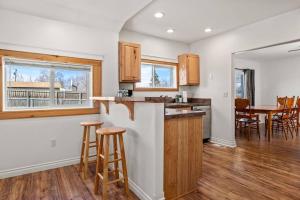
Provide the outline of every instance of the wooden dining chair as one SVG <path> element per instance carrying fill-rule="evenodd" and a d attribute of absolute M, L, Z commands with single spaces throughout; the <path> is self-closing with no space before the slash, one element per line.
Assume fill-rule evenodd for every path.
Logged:
<path fill-rule="evenodd" d="M 298 130 L 299 132 L 299 118 L 300 104 L 300 100 L 299 95 L 296 100 L 293 108 L 291 112 L 292 113 L 291 115 L 290 124 L 293 130 L 296 134 L 297 136 L 299 135 Z"/>
<path fill-rule="evenodd" d="M 279 132 L 282 131 L 286 140 L 288 139 L 288 134 L 290 133 L 293 139 L 293 132 L 295 131 L 295 127 L 292 122 L 294 117 L 293 109 L 294 105 L 295 98 L 294 96 L 292 97 L 286 97 L 285 105 L 282 113 L 278 113 L 276 119 L 273 119 L 274 122 L 277 123 Z"/>
<path fill-rule="evenodd" d="M 260 139 L 259 120 L 259 115 L 251 113 L 250 101 L 247 99 L 242 99 L 239 98 L 235 99 L 235 118 L 236 128 L 237 126 L 240 130 L 240 133 L 243 131 L 241 130 L 247 128 L 248 141 L 249 139 L 250 141 L 251 129 L 255 129 Z M 246 108 L 249 111 L 245 111 Z"/>
<path fill-rule="evenodd" d="M 272 116 L 272 128 L 273 132 L 274 130 L 278 132 L 280 127 L 279 128 L 279 123 L 278 125 L 277 120 L 282 113 L 277 113 Z M 276 106 L 283 109 L 285 107 L 287 99 L 287 96 L 281 97 L 277 96 L 276 99 Z M 265 119 L 265 136 L 267 133 L 267 129 L 268 119 L 266 114 Z"/>
<path fill-rule="evenodd" d="M 283 97 L 281 97 L 277 96 L 277 106 L 280 107 L 284 107 L 286 103 L 287 99 L 287 96 Z"/>

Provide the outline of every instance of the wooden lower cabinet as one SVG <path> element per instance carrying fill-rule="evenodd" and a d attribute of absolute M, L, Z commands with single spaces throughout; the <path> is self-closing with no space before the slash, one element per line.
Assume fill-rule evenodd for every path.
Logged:
<path fill-rule="evenodd" d="M 203 147 L 202 134 L 203 122 L 202 116 L 195 117 L 175 118 L 165 120 L 164 135 L 164 195 L 167 200 L 171 199 L 175 199 L 193 191 L 197 188 L 197 180 L 201 177 L 202 173 L 202 157 Z"/>

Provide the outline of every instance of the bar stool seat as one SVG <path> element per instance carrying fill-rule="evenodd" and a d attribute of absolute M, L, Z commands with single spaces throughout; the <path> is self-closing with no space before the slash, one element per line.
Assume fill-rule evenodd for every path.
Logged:
<path fill-rule="evenodd" d="M 95 132 L 98 134 L 103 135 L 112 135 L 121 133 L 125 133 L 126 131 L 126 129 L 118 127 L 104 127 L 99 129 Z"/>
<path fill-rule="evenodd" d="M 83 126 L 100 126 L 104 123 L 100 121 L 89 121 L 87 122 L 81 122 L 80 125 Z"/>
<path fill-rule="evenodd" d="M 79 172 L 81 173 L 83 178 L 86 179 L 88 170 L 89 158 L 95 157 L 97 155 L 90 155 L 90 148 L 96 148 L 96 152 L 97 152 L 98 146 L 96 142 L 97 141 L 90 141 L 90 129 L 91 127 L 95 127 L 95 137 L 97 137 L 96 134 L 96 130 L 102 127 L 103 122 L 99 121 L 87 121 L 85 122 L 81 122 L 80 125 L 84 127 L 82 143 L 80 161 Z"/>
<path fill-rule="evenodd" d="M 124 188 L 127 196 L 129 196 L 128 180 L 125 153 L 123 138 L 123 135 L 126 131 L 126 129 L 118 127 L 109 127 L 105 128 L 101 128 L 96 131 L 97 135 L 97 139 L 96 143 L 98 144 L 97 161 L 96 167 L 95 190 L 95 194 L 97 194 L 99 189 L 99 184 L 101 178 L 102 181 L 102 199 L 107 200 L 108 196 L 107 192 L 109 184 L 124 182 Z M 111 136 L 113 139 L 113 153 L 111 154 L 109 149 L 110 147 L 109 141 Z M 110 173 L 114 173 L 114 179 L 109 181 L 108 175 Z M 109 163 L 113 163 L 114 169 L 109 171 Z M 121 162 L 122 170 L 119 169 L 119 162 Z M 113 160 L 109 160 L 111 155 L 113 156 Z M 118 150 L 118 139 L 119 141 L 119 147 L 120 153 Z"/>

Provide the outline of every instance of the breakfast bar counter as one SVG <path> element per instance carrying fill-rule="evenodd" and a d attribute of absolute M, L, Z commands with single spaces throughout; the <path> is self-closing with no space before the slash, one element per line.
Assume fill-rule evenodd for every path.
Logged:
<path fill-rule="evenodd" d="M 205 112 L 201 111 L 185 111 L 173 109 L 165 109 L 166 103 L 173 103 L 174 99 L 167 97 L 91 97 L 92 100 L 101 103 L 101 113 L 100 118 L 104 123 L 104 127 L 116 126 L 125 128 L 127 133 L 124 138 L 126 153 L 127 166 L 129 181 L 129 188 L 141 199 L 170 199 L 194 189 L 197 180 L 201 174 L 202 164 L 202 155 L 201 151 L 202 145 L 202 118 Z M 178 186 L 176 193 L 170 193 L 174 184 L 172 177 L 180 175 L 178 174 L 173 174 L 175 167 L 179 170 L 183 170 L 183 166 L 193 170 L 193 174 L 178 179 L 183 185 L 189 183 L 185 189 Z M 189 161 L 184 161 L 172 162 L 176 152 L 178 158 L 183 158 L 182 150 L 187 148 L 192 151 L 184 151 L 196 159 Z M 187 144 L 183 143 L 173 146 L 173 141 L 180 141 L 178 140 L 187 141 Z M 177 132 L 172 131 L 174 126 L 178 125 Z M 189 145 L 194 148 L 188 148 Z M 180 174 L 186 174 L 181 171 Z M 128 111 L 130 117 L 128 119 Z M 187 166 L 183 163 L 189 164 Z"/>

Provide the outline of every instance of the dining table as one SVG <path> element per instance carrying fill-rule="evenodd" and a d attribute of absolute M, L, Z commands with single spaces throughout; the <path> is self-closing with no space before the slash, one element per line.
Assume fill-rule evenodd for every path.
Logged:
<path fill-rule="evenodd" d="M 282 106 L 272 105 L 258 105 L 256 106 L 251 106 L 247 108 L 242 109 L 238 109 L 237 111 L 242 112 L 247 112 L 253 114 L 266 114 L 268 119 L 272 119 L 273 115 L 284 111 L 284 109 Z M 272 120 L 266 120 L 268 121 L 267 128 L 267 138 L 270 143 L 271 140 L 271 135 L 273 134 L 272 129 Z M 296 106 L 292 109 L 297 111 L 296 119 L 297 117 L 297 126 L 296 124 L 297 131 L 298 133 L 299 121 L 299 110 Z"/>

